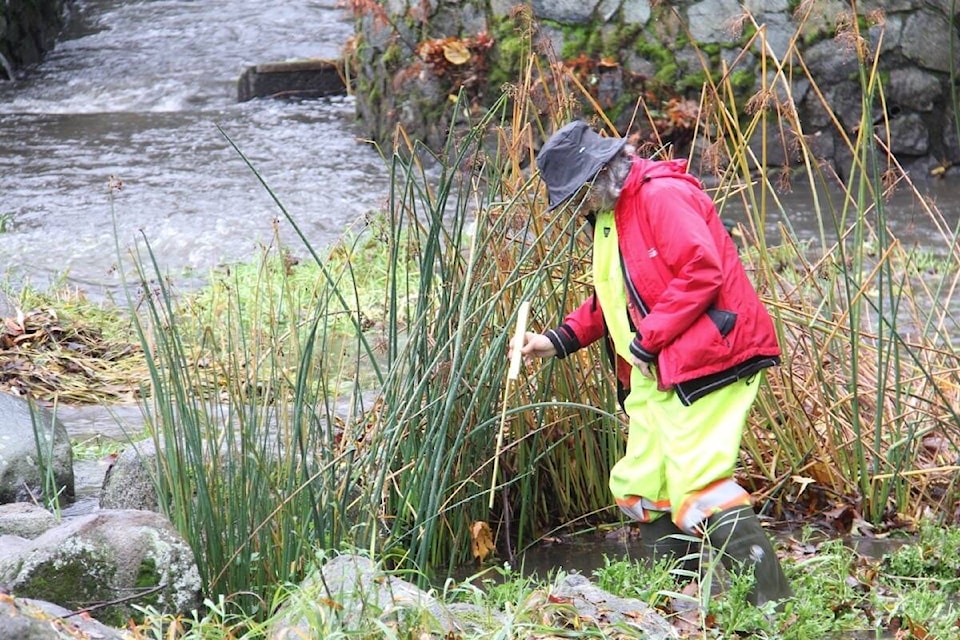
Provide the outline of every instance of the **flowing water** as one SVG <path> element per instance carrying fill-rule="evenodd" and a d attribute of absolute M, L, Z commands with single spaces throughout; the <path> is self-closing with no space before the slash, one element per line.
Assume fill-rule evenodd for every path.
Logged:
<path fill-rule="evenodd" d="M 162 269 L 173 277 L 201 281 L 213 266 L 250 257 L 260 244 L 270 242 L 281 211 L 229 143 L 228 136 L 250 160 L 314 246 L 324 247 L 364 213 L 381 207 L 389 191 L 382 158 L 355 125 L 352 97 L 308 101 L 236 100 L 236 81 L 244 69 L 258 63 L 310 57 L 337 58 L 353 32 L 352 20 L 335 0 L 291 0 L 266 5 L 258 0 L 79 0 L 73 19 L 54 52 L 21 80 L 0 84 L 0 276 L 40 285 L 63 278 L 93 294 L 119 285 L 117 255 L 126 256 L 133 243 L 147 241 L 159 257 Z M 943 244 L 919 207 L 905 196 L 891 204 L 894 229 L 907 244 Z M 810 199 L 801 192 L 783 196 L 792 226 L 800 237 L 818 233 Z M 923 187 L 942 204 L 960 202 L 960 184 L 944 179 Z M 283 219 L 279 225 L 284 241 L 300 245 Z M 947 204 L 947 227 L 956 228 L 959 213 Z M 120 180 L 122 191 L 108 189 L 110 180 Z"/>
<path fill-rule="evenodd" d="M 116 237 L 123 256 L 138 238 L 147 240 L 160 258 L 162 269 L 174 276 L 205 276 L 212 266 L 250 257 L 261 243 L 270 242 L 280 210 L 226 139 L 230 138 L 251 161 L 315 247 L 326 245 L 362 214 L 382 205 L 388 186 L 377 149 L 362 141 L 353 123 L 354 101 L 347 97 L 310 101 L 236 100 L 236 82 L 243 70 L 253 64 L 309 57 L 336 58 L 352 33 L 352 20 L 334 0 L 288 0 L 277 4 L 254 0 L 159 0 L 155 1 L 81 0 L 65 35 L 43 64 L 16 82 L 0 82 L 0 275 L 41 284 L 63 277 L 94 294 L 118 285 Z M 121 191 L 108 190 L 108 182 L 115 178 L 123 183 Z M 280 224 L 284 240 L 293 241 L 289 224 Z"/>

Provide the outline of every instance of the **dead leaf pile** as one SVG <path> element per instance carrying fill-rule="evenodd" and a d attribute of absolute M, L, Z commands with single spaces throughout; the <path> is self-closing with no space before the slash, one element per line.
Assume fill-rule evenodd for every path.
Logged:
<path fill-rule="evenodd" d="M 138 345 L 106 337 L 97 327 L 85 326 L 61 317 L 53 309 L 39 309 L 25 313 L 18 311 L 16 317 L 3 318 L 0 328 L 0 391 L 19 396 L 29 396 L 44 402 L 57 401 L 72 404 L 93 404 L 132 401 L 138 396 L 140 387 L 149 377 L 142 351 Z"/>

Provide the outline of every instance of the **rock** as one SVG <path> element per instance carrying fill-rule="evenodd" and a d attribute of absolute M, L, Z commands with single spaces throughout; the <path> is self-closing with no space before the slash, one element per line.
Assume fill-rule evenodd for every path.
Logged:
<path fill-rule="evenodd" d="M 267 633 L 268 640 L 294 640 L 321 639 L 325 630 L 315 627 L 304 614 L 311 606 L 332 607 L 337 608 L 341 628 L 356 629 L 370 616 L 375 615 L 384 623 L 391 624 L 395 621 L 404 624 L 413 620 L 434 630 L 442 630 L 443 635 L 460 636 L 470 625 L 465 621 L 470 615 L 462 608 L 458 608 L 456 613 L 431 595 L 408 582 L 384 573 L 369 558 L 353 555 L 343 555 L 333 558 L 304 580 L 284 608 L 292 613 L 278 619 Z"/>
<path fill-rule="evenodd" d="M 623 20 L 629 24 L 633 24 L 646 25 L 652 15 L 651 4 L 648 0 L 631 0 L 623 3 L 621 9 L 623 13 Z"/>
<path fill-rule="evenodd" d="M 35 538 L 58 524 L 58 519 L 54 514 L 41 507 L 30 503 L 21 502 L 0 505 L 0 536 L 9 535 L 29 539 Z"/>
<path fill-rule="evenodd" d="M 28 550 L 30 546 L 30 540 L 14 535 L 0 535 L 0 563 L 3 557 L 14 556 Z M 2 575 L 0 575 L 0 586 L 4 585 Z"/>
<path fill-rule="evenodd" d="M 0 545 L 0 580 L 15 596 L 47 600 L 71 610 L 83 609 L 95 604 L 112 603 L 89 611 L 93 617 L 112 626 L 120 627 L 137 614 L 131 605 L 149 605 L 168 613 L 184 613 L 198 606 L 200 599 L 200 578 L 191 549 L 161 514 L 146 511 L 118 510 L 97 512 L 68 522 L 27 543 Z"/>
<path fill-rule="evenodd" d="M 952 44 L 950 20 L 940 12 L 925 10 L 918 10 L 905 21 L 902 42 L 902 49 L 904 56 L 922 68 L 948 73 L 960 63 L 960 55 Z"/>
<path fill-rule="evenodd" d="M 93 620 L 79 616 L 71 616 L 69 611 L 53 604 L 42 601 L 17 598 L 7 595 L 0 594 L 0 638 L 14 640 L 62 640 L 67 637 L 76 640 L 121 640 L 125 637 L 118 631 Z"/>
<path fill-rule="evenodd" d="M 739 3 L 734 0 L 703 0 L 690 6 L 688 12 L 690 33 L 695 40 L 701 43 L 727 42 L 730 38 L 730 24 L 740 14 Z M 719 18 L 727 15 L 726 19 Z"/>
<path fill-rule="evenodd" d="M 886 88 L 888 102 L 893 106 L 908 105 L 917 110 L 923 112 L 930 112 L 942 97 L 943 93 L 943 86 L 939 79 L 933 74 L 919 69 L 896 69 L 890 72 Z"/>
<path fill-rule="evenodd" d="M 446 605 L 414 585 L 382 571 L 370 560 L 361 556 L 343 555 L 332 559 L 306 578 L 282 608 L 290 613 L 280 616 L 268 631 L 268 640 L 321 639 L 325 630 L 310 622 L 337 613 L 339 628 L 348 632 L 374 627 L 369 617 L 376 615 L 381 624 L 407 629 L 414 636 L 419 630 L 427 630 L 423 637 L 478 635 L 505 624 L 507 614 L 461 603 Z M 543 598 L 542 607 L 552 606 L 548 602 L 571 606 L 585 623 L 593 622 L 599 627 L 617 626 L 638 629 L 648 640 L 667 640 L 679 637 L 671 624 L 653 608 L 640 600 L 618 597 L 601 589 L 579 573 L 559 578 L 549 593 L 534 594 L 530 598 Z M 416 629 L 408 629 L 410 624 L 418 625 Z M 530 608 L 530 600 L 524 606 Z"/>
<path fill-rule="evenodd" d="M 580 616 L 594 621 L 599 624 L 610 625 L 624 624 L 642 630 L 644 639 L 655 640 L 678 638 L 677 633 L 665 619 L 656 610 L 640 600 L 631 598 L 623 598 L 609 593 L 590 582 L 585 576 L 578 574 L 570 574 L 560 578 L 551 593 L 552 597 L 569 600 Z"/>
<path fill-rule="evenodd" d="M 0 394 L 0 504 L 14 502 L 28 502 L 43 495 L 44 480 L 43 471 L 38 463 L 38 443 L 44 462 L 52 468 L 53 479 L 61 501 L 71 501 L 74 496 L 74 482 L 71 444 L 65 427 L 47 409 L 10 394 Z"/>
<path fill-rule="evenodd" d="M 532 4 L 535 14 L 542 19 L 561 23 L 582 24 L 587 24 L 592 18 L 597 5 L 597 0 L 589 0 L 585 2 L 581 0 L 533 0 Z"/>
<path fill-rule="evenodd" d="M 150 469 L 157 470 L 157 451 L 153 439 L 146 439 L 128 446 L 107 470 L 100 495 L 99 504 L 101 509 L 128 509 L 160 512 L 159 503 L 155 484 Z"/>
<path fill-rule="evenodd" d="M 894 154 L 909 156 L 924 156 L 930 147 L 929 132 L 921 116 L 915 113 L 908 113 L 891 118 L 889 123 L 890 129 L 890 140 L 885 140 Z M 885 132 L 881 129 L 877 132 L 882 139 L 886 138 Z"/>
<path fill-rule="evenodd" d="M 335 95 L 346 95 L 347 89 L 341 62 L 321 59 L 305 60 L 260 64 L 245 70 L 238 81 L 238 101 L 243 102 L 260 97 L 289 98 L 314 98 Z"/>
<path fill-rule="evenodd" d="M 5 291 L 0 291 L 0 317 L 5 318 L 9 318 L 16 317 L 17 313 L 17 302 Z M 2 28 L 2 18 L 0 18 L 0 28 Z"/>

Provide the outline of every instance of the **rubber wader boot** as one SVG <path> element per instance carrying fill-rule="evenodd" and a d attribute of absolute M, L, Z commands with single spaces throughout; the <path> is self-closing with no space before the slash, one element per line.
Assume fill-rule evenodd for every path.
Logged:
<path fill-rule="evenodd" d="M 710 545 L 720 553 L 722 561 L 727 570 L 733 572 L 752 571 L 756 579 L 748 598 L 751 603 L 758 606 L 770 601 L 778 601 L 792 596 L 793 592 L 783 572 L 778 558 L 770 540 L 762 528 L 751 506 L 742 506 L 721 512 L 708 518 L 706 532 Z"/>
<path fill-rule="evenodd" d="M 699 573 L 701 544 L 695 538 L 679 529 L 668 515 L 664 515 L 656 520 L 648 523 L 640 523 L 641 544 L 642 556 L 653 564 L 666 558 L 676 568 L 682 569 L 685 573 L 678 576 L 682 583 L 690 580 Z"/>

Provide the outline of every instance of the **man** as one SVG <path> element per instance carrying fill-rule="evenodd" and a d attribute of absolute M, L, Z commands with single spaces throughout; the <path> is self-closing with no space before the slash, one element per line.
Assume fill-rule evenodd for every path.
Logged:
<path fill-rule="evenodd" d="M 750 495 L 733 479 L 743 430 L 756 397 L 763 369 L 779 363 L 780 350 L 771 320 L 743 268 L 736 250 L 709 197 L 681 160 L 657 161 L 639 158 L 625 140 L 602 137 L 581 120 L 560 128 L 545 144 L 536 158 L 539 172 L 547 187 L 550 211 L 564 204 L 587 217 L 594 230 L 593 263 L 594 294 L 559 325 L 543 334 L 527 332 L 521 351 L 526 357 L 565 357 L 603 337 L 616 363 L 620 402 L 630 420 L 626 452 L 613 468 L 608 485 L 622 511 L 640 523 L 642 543 L 649 557 L 687 558 L 687 569 L 698 560 L 692 535 L 716 547 L 728 568 L 748 568 L 756 574 L 750 601 L 758 605 L 793 595 L 771 544 L 753 512 Z"/>

